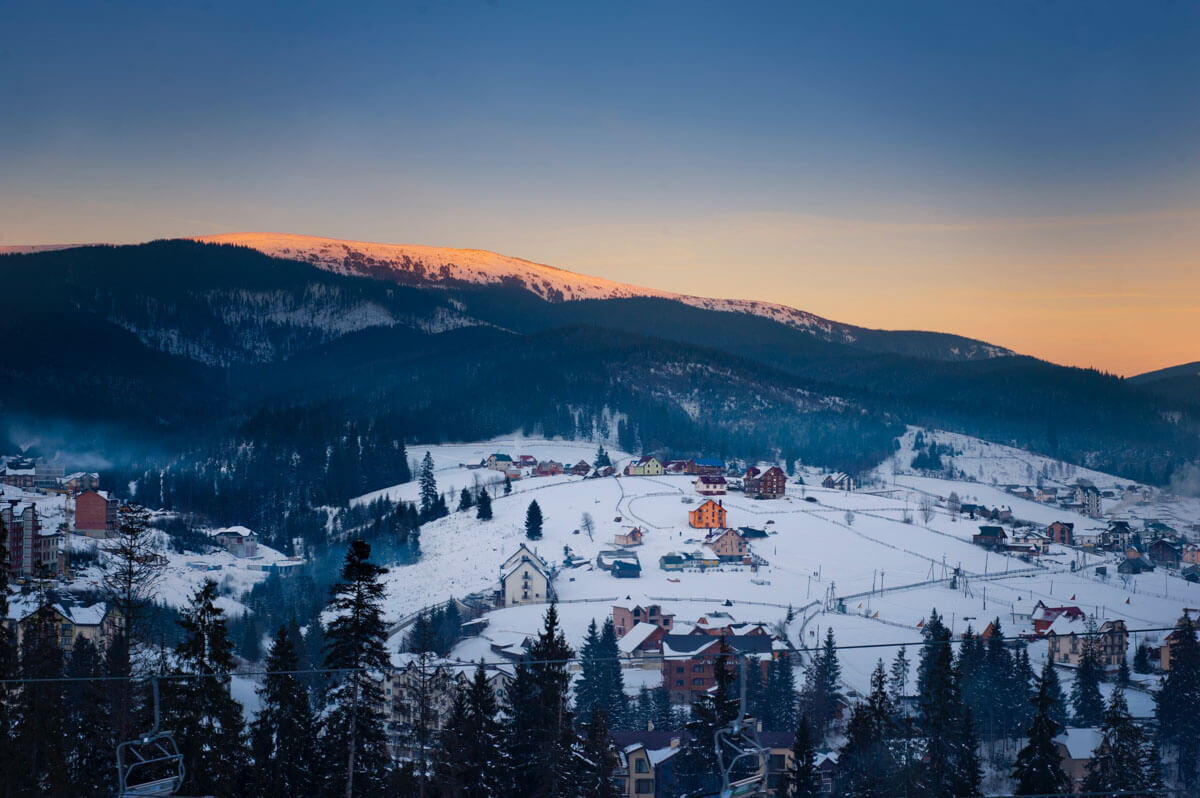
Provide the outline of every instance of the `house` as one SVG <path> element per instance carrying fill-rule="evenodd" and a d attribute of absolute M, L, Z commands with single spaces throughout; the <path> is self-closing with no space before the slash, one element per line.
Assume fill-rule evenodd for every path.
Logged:
<path fill-rule="evenodd" d="M 524 455 L 520 455 L 516 462 L 516 465 L 521 468 L 535 468 L 538 464 L 538 459 L 531 455 L 526 454 Z"/>
<path fill-rule="evenodd" d="M 31 491 L 35 486 L 36 471 L 34 461 L 27 458 L 19 457 L 8 461 L 4 469 L 0 469 L 0 480 L 5 484 Z"/>
<path fill-rule="evenodd" d="M 749 471 L 758 469 L 748 469 L 744 481 L 744 490 L 747 496 L 752 496 L 762 499 L 779 499 L 785 495 L 787 476 L 779 466 L 773 466 L 762 473 L 751 476 Z"/>
<path fill-rule="evenodd" d="M 1094 549 L 1099 547 L 1101 543 L 1106 530 L 1094 528 L 1090 528 L 1085 530 L 1075 530 L 1073 537 L 1075 546 L 1085 548 Z"/>
<path fill-rule="evenodd" d="M 62 575 L 66 573 L 68 566 L 68 555 L 63 536 L 59 531 L 43 529 L 40 516 L 33 502 L 18 510 L 19 500 L 10 499 L 7 506 L 0 507 L 0 530 L 8 548 L 8 567 L 11 574 L 18 577 L 38 577 Z"/>
<path fill-rule="evenodd" d="M 497 606 L 515 606 L 549 601 L 552 597 L 552 572 L 544 560 L 522 543 L 516 552 L 504 561 L 500 567 L 499 589 L 497 599 Z"/>
<path fill-rule="evenodd" d="M 1200 565 L 1200 545 L 1192 544 L 1183 544 L 1181 551 L 1181 564 L 1186 565 Z"/>
<path fill-rule="evenodd" d="M 984 546 L 989 548 L 998 549 L 1004 546 L 1008 536 L 1003 528 L 999 526 L 984 525 L 979 527 L 979 532 L 973 535 L 972 542 L 976 545 Z"/>
<path fill-rule="evenodd" d="M 1045 533 L 1052 543 L 1068 546 L 1074 545 L 1074 524 L 1069 522 L 1055 521 L 1046 528 Z"/>
<path fill-rule="evenodd" d="M 83 637 L 101 650 L 107 649 L 115 636 L 119 612 L 102 602 L 82 607 L 68 598 L 60 598 L 51 593 L 42 594 L 30 593 L 10 597 L 7 617 L 3 619 L 6 626 L 15 633 L 16 641 L 19 647 L 27 631 L 37 628 L 39 622 L 50 624 L 57 647 L 65 653 L 70 654 L 78 638 Z"/>
<path fill-rule="evenodd" d="M 575 476 L 587 477 L 593 468 L 586 461 L 582 460 L 570 468 L 570 473 Z"/>
<path fill-rule="evenodd" d="M 668 730 L 639 730 L 635 731 L 615 731 L 610 734 L 618 755 L 618 762 L 613 774 L 618 794 L 622 798 L 666 798 L 677 794 L 674 766 L 676 758 L 687 738 L 687 733 Z"/>
<path fill-rule="evenodd" d="M 93 489 L 89 489 L 78 494 L 75 498 L 74 523 L 75 529 L 89 537 L 104 539 L 116 534 L 118 522 L 119 501 L 107 492 Z"/>
<path fill-rule="evenodd" d="M 1035 556 L 1039 556 L 1048 552 L 1050 540 L 1045 534 L 1032 530 L 1014 533 L 1012 541 L 1007 547 L 1009 551 L 1021 551 Z"/>
<path fill-rule="evenodd" d="M 1048 654 L 1051 662 L 1077 668 L 1086 647 L 1087 639 L 1082 621 L 1061 616 L 1052 623 L 1045 635 L 1049 643 Z M 1103 623 L 1097 631 L 1097 650 L 1102 666 L 1108 670 L 1116 670 L 1126 655 L 1128 634 L 1124 620 L 1114 620 Z"/>
<path fill-rule="evenodd" d="M 838 472 L 826 476 L 822 482 L 822 486 L 829 489 L 834 489 L 848 491 L 853 491 L 856 487 L 856 482 L 853 477 L 843 472 Z"/>
<path fill-rule="evenodd" d="M 1151 542 L 1148 553 L 1151 560 L 1155 565 L 1175 569 L 1180 565 L 1182 553 L 1181 547 L 1174 543 L 1165 539 L 1159 539 Z"/>
<path fill-rule="evenodd" d="M 1034 496 L 1034 501 L 1041 503 L 1057 503 L 1057 491 L 1052 488 L 1038 488 Z"/>
<path fill-rule="evenodd" d="M 688 511 L 689 525 L 693 528 L 701 528 L 706 529 L 723 528 L 727 526 L 727 512 L 720 501 L 713 502 L 710 498 L 694 510 Z"/>
<path fill-rule="evenodd" d="M 738 562 L 743 560 L 749 552 L 749 545 L 737 530 L 728 528 L 711 530 L 703 544 L 711 549 L 721 562 Z"/>
<path fill-rule="evenodd" d="M 715 684 L 715 660 L 721 649 L 721 640 L 725 641 L 734 654 L 755 655 L 759 657 L 765 680 L 769 662 L 777 654 L 771 637 L 759 635 L 735 636 L 720 636 L 667 634 L 662 637 L 662 665 L 663 685 L 669 689 L 672 703 L 689 704 L 693 696 L 711 689 Z"/>
<path fill-rule="evenodd" d="M 1139 557 L 1133 558 L 1127 557 L 1118 565 L 1117 570 L 1119 574 L 1134 575 L 1155 570 L 1154 566 L 1143 557 Z"/>
<path fill-rule="evenodd" d="M 626 475 L 631 476 L 661 476 L 663 473 L 663 465 L 656 457 L 650 456 L 643 456 L 637 460 L 630 462 L 625 471 Z"/>
<path fill-rule="evenodd" d="M 1182 632 L 1177 629 L 1168 634 L 1160 648 L 1160 667 L 1163 672 L 1169 672 L 1171 667 L 1171 649 L 1180 642 Z M 1196 636 L 1200 639 L 1200 633 Z"/>
<path fill-rule="evenodd" d="M 627 596 L 625 600 L 614 603 L 612 607 L 612 617 L 617 638 L 621 638 L 636 625 L 642 623 L 648 623 L 658 627 L 667 632 L 673 631 L 674 623 L 674 614 L 663 612 L 660 604 L 647 602 L 643 604 L 633 601 Z"/>
<path fill-rule="evenodd" d="M 1073 503 L 1081 507 L 1084 513 L 1090 517 L 1097 518 L 1101 517 L 1101 492 L 1093 485 L 1080 483 L 1073 488 Z"/>
<path fill-rule="evenodd" d="M 217 543 L 235 556 L 243 558 L 253 558 L 258 556 L 257 548 L 258 536 L 252 531 L 240 525 L 216 530 L 212 534 Z"/>
<path fill-rule="evenodd" d="M 389 671 L 384 681 L 384 698 L 386 706 L 388 749 L 393 758 L 410 758 L 419 754 L 419 742 L 412 730 L 423 727 L 429 731 L 429 740 L 435 740 L 450 722 L 456 697 L 467 688 L 468 680 L 462 671 L 439 662 L 423 661 L 419 654 L 403 653 L 397 666 Z"/>
<path fill-rule="evenodd" d="M 499 453 L 492 453 L 485 462 L 488 469 L 507 472 L 517 467 L 510 455 Z"/>
<path fill-rule="evenodd" d="M 1127 546 L 1133 537 L 1134 533 L 1129 522 L 1124 520 L 1117 520 L 1109 523 L 1108 528 L 1102 538 L 1102 543 L 1107 547 Z"/>
<path fill-rule="evenodd" d="M 767 530 L 751 527 L 744 526 L 742 527 L 738 527 L 738 530 L 744 539 L 748 540 L 755 539 L 764 539 L 768 537 Z"/>
<path fill-rule="evenodd" d="M 687 460 L 686 473 L 693 475 L 723 475 L 726 469 L 724 461 L 717 458 L 696 458 Z"/>
<path fill-rule="evenodd" d="M 664 464 L 664 474 L 674 474 L 676 475 L 688 473 L 688 461 L 684 460 L 667 460 Z"/>
<path fill-rule="evenodd" d="M 1068 728 L 1061 734 L 1054 738 L 1054 744 L 1060 755 L 1060 764 L 1070 784 L 1071 792 L 1076 793 L 1081 792 L 1084 779 L 1087 773 L 1087 765 L 1091 760 L 1094 752 L 1104 740 L 1101 729 L 1092 727 Z"/>
<path fill-rule="evenodd" d="M 617 578 L 639 578 L 641 573 L 641 567 L 640 562 L 636 555 L 613 560 L 610 570 L 613 576 Z"/>
<path fill-rule="evenodd" d="M 1189 565 L 1182 568 L 1180 574 L 1187 581 L 1194 583 L 1200 583 L 1200 565 Z"/>
<path fill-rule="evenodd" d="M 693 484 L 696 492 L 702 495 L 709 496 L 725 495 L 727 490 L 727 484 L 724 476 L 701 475 L 696 478 Z"/>
<path fill-rule="evenodd" d="M 564 473 L 564 468 L 563 464 L 556 461 L 551 460 L 537 463 L 534 473 L 534 475 L 539 477 L 554 476 L 560 475 Z"/>
<path fill-rule="evenodd" d="M 1059 606 L 1051 607 L 1038 600 L 1029 616 L 1032 623 L 1034 634 L 1040 636 L 1045 634 L 1050 628 L 1053 623 L 1061 617 L 1065 617 L 1070 623 L 1081 622 L 1085 619 L 1085 613 L 1078 606 Z"/>
<path fill-rule="evenodd" d="M 620 532 L 615 534 L 614 541 L 615 544 L 621 546 L 637 546 L 642 545 L 644 535 L 640 527 L 635 527 L 627 532 Z"/>
<path fill-rule="evenodd" d="M 99 477 L 98 473 L 92 472 L 74 472 L 74 473 L 64 476 L 60 482 L 60 487 L 69 494 L 74 495 L 87 490 L 95 490 L 99 488 Z"/>
<path fill-rule="evenodd" d="M 711 553 L 707 554 L 698 550 L 693 552 L 670 552 L 660 557 L 659 563 L 660 569 L 667 571 L 680 571 L 689 568 L 697 568 L 702 570 L 706 568 L 717 567 L 721 562 L 716 555 Z"/>

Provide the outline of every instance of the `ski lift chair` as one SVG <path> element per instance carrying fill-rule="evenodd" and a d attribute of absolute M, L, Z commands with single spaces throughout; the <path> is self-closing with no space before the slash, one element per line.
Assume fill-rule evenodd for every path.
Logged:
<path fill-rule="evenodd" d="M 120 790 L 118 798 L 146 798 L 152 796 L 171 796 L 179 790 L 185 778 L 185 766 L 172 732 L 160 730 L 160 705 L 157 678 L 151 677 L 154 713 L 154 724 L 150 731 L 136 740 L 122 742 L 117 746 L 116 757 Z"/>

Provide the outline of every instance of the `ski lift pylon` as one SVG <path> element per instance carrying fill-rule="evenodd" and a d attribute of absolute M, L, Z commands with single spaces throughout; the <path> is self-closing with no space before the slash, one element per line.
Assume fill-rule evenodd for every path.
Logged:
<path fill-rule="evenodd" d="M 151 676 L 154 722 L 151 730 L 137 739 L 123 742 L 117 746 L 116 757 L 120 791 L 119 798 L 143 798 L 174 795 L 181 788 L 185 775 L 185 766 L 172 732 L 159 730 L 161 721 L 159 691 L 157 677 Z"/>

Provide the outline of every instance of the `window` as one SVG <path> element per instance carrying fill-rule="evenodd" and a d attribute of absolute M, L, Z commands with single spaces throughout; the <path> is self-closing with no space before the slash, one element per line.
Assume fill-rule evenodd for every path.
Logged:
<path fill-rule="evenodd" d="M 677 665 L 675 669 L 676 674 L 677 673 L 683 673 L 684 671 L 684 666 L 680 665 Z"/>
<path fill-rule="evenodd" d="M 703 673 L 705 669 L 705 665 L 701 664 L 693 665 L 692 670 L 693 673 Z"/>
<path fill-rule="evenodd" d="M 685 683 L 683 679 L 679 679 L 675 681 L 675 686 L 679 687 L 683 687 Z"/>
<path fill-rule="evenodd" d="M 692 686 L 704 686 L 704 678 L 692 678 Z"/>
<path fill-rule="evenodd" d="M 635 782 L 635 794 L 640 795 L 650 795 L 654 793 L 654 781 L 651 779 L 637 779 Z"/>
<path fill-rule="evenodd" d="M 635 773 L 650 773 L 647 760 L 641 758 L 635 759 Z"/>

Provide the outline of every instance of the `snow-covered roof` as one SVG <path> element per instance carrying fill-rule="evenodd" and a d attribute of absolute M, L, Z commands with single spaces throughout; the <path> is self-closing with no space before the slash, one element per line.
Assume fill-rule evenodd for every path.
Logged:
<path fill-rule="evenodd" d="M 235 525 L 230 527 L 222 528 L 214 530 L 209 533 L 211 536 L 226 535 L 234 535 L 244 537 L 255 534 L 253 531 L 243 526 L 239 526 Z"/>
<path fill-rule="evenodd" d="M 645 642 L 659 627 L 657 625 L 642 622 L 638 622 L 633 628 L 617 641 L 618 648 L 622 654 L 630 654 Z"/>
<path fill-rule="evenodd" d="M 1101 729 L 1094 727 L 1085 727 L 1081 728 L 1068 728 L 1061 734 L 1054 738 L 1055 742 L 1063 744 L 1067 751 L 1068 755 L 1071 759 L 1082 760 L 1091 759 L 1093 753 L 1103 740 L 1103 735 Z"/>

